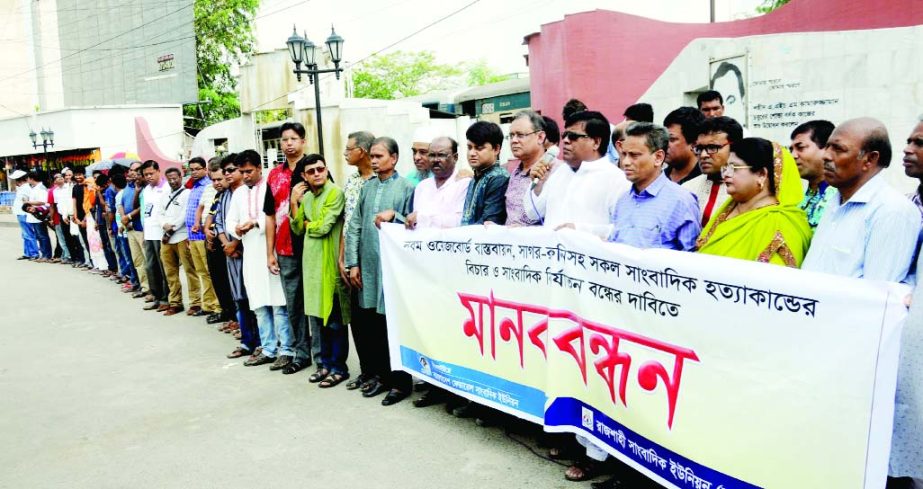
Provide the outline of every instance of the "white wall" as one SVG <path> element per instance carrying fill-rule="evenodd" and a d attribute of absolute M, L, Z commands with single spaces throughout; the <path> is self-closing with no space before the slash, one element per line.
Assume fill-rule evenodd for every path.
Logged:
<path fill-rule="evenodd" d="M 694 93 L 706 89 L 709 83 L 709 62 L 746 53 L 749 57 L 747 92 L 747 124 L 753 135 L 789 144 L 789 135 L 797 124 L 813 119 L 828 119 L 836 124 L 850 118 L 868 116 L 880 119 L 888 127 L 894 153 L 890 168 L 885 173 L 892 184 L 903 192 L 911 192 L 918 182 L 904 176 L 900 153 L 919 113 L 923 112 L 923 63 L 918 62 L 919 46 L 923 45 L 923 26 L 860 31 L 813 33 L 791 33 L 730 39 L 698 39 L 686 46 L 664 73 L 639 100 L 653 105 L 658 123 L 671 111 L 682 105 L 695 105 Z"/>
<path fill-rule="evenodd" d="M 182 108 L 177 106 L 153 106 L 106 107 L 64 110 L 38 113 L 34 116 L 0 120 L 0 155 L 41 154 L 43 148 L 33 149 L 28 134 L 31 127 L 37 134 L 43 127 L 52 129 L 55 134 L 53 151 L 83 148 L 100 148 L 103 158 L 120 151 L 137 152 L 137 139 L 135 129 L 135 117 L 143 116 L 149 124 L 151 136 L 165 156 L 176 158 L 183 147 Z"/>
<path fill-rule="evenodd" d="M 236 153 L 248 149 L 253 149 L 257 147 L 255 135 L 255 129 L 252 124 L 252 117 L 244 116 L 214 124 L 203 129 L 196 135 L 189 155 L 202 157 L 207 160 L 216 155 L 215 139 L 227 139 L 227 148 L 228 152 Z"/>

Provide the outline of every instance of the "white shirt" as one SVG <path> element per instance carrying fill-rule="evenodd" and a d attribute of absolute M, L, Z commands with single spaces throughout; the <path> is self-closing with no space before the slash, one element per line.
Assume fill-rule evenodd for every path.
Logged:
<path fill-rule="evenodd" d="M 251 310 L 266 306 L 282 306 L 286 304 L 280 276 L 269 272 L 267 265 L 267 249 L 265 233 L 266 214 L 262 211 L 268 186 L 265 177 L 257 184 L 252 187 L 242 185 L 233 192 L 226 219 L 226 230 L 234 237 L 240 239 L 243 245 L 243 265 L 242 274 Z M 246 222 L 255 222 L 256 226 L 247 231 L 242 237 L 237 234 L 236 227 Z"/>
<path fill-rule="evenodd" d="M 695 195 L 699 206 L 699 216 L 702 220 L 701 225 L 704 227 L 707 223 L 705 217 L 706 211 L 708 214 L 708 220 L 710 220 L 721 206 L 729 197 L 726 185 L 722 182 L 716 183 L 709 179 L 704 173 L 682 184 L 681 186 Z M 716 195 L 711 207 L 709 205 L 712 189 L 717 186 Z"/>
<path fill-rule="evenodd" d="M 573 223 L 578 230 L 589 232 L 605 239 L 609 234 L 611 217 L 614 213 L 617 200 L 632 187 L 622 170 L 610 162 L 608 156 L 604 156 L 594 161 L 584 161 L 576 172 L 567 163 L 558 165 L 545 182 L 540 195 L 535 195 L 534 190 L 525 192 L 523 198 L 523 205 L 526 215 L 533 220 L 543 216 L 545 226 L 554 228 L 562 224 Z"/>
<path fill-rule="evenodd" d="M 13 204 L 13 213 L 17 216 L 25 216 L 29 214 L 22 209 L 23 204 L 29 200 L 31 188 L 28 184 L 23 184 L 16 187 L 15 198 Z"/>
<path fill-rule="evenodd" d="M 72 186 L 65 184 L 59 187 L 53 187 L 52 191 L 57 211 L 62 217 L 71 215 L 73 211 L 72 208 Z"/>
<path fill-rule="evenodd" d="M 46 187 L 40 182 L 35 185 L 36 186 L 30 188 L 27 201 L 40 202 L 47 203 L 48 191 Z M 28 223 L 38 223 L 42 222 L 31 214 L 26 213 L 26 219 Z"/>
<path fill-rule="evenodd" d="M 188 189 L 181 187 L 176 194 L 171 188 L 169 195 L 164 198 L 164 208 L 161 223 L 161 230 L 166 225 L 172 227 L 173 232 L 168 241 L 169 244 L 175 244 L 188 239 L 188 232 L 185 223 L 185 217 L 186 207 L 190 193 Z"/>
<path fill-rule="evenodd" d="M 457 169 L 440 187 L 436 186 L 435 177 L 430 177 L 420 182 L 414 190 L 413 208 L 417 215 L 417 228 L 450 228 L 460 226 L 466 197 L 471 178 L 469 177 L 457 180 Z"/>
<path fill-rule="evenodd" d="M 170 192 L 170 188 L 165 179 L 161 179 L 157 187 L 145 186 L 142 192 L 145 204 L 142 216 L 145 240 L 154 240 L 159 241 L 163 237 L 162 220 L 163 209 Z"/>

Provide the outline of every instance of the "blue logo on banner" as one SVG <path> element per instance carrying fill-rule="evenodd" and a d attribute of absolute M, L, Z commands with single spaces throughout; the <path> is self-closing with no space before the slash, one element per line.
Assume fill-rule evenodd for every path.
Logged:
<path fill-rule="evenodd" d="M 446 386 L 466 394 L 486 400 L 539 419 L 543 417 L 546 398 L 543 391 L 474 370 L 449 363 L 439 361 L 401 345 L 402 364 L 404 368 L 420 373 Z"/>
<path fill-rule="evenodd" d="M 610 452 L 621 454 L 663 479 L 677 486 L 704 489 L 760 489 L 758 486 L 745 482 L 690 460 L 639 435 L 591 406 L 573 398 L 556 398 L 545 413 L 545 426 L 572 426 L 590 433 L 598 440 L 606 444 Z"/>

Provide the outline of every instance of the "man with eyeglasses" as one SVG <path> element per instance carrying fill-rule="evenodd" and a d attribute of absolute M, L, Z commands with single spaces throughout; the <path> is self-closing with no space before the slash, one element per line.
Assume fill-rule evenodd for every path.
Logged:
<path fill-rule="evenodd" d="M 188 243 L 192 268 L 192 274 L 187 273 L 187 279 L 199 284 L 188 283 L 191 305 L 186 314 L 192 316 L 208 316 L 221 315 L 222 309 L 218 301 L 210 276 L 207 263 L 204 231 L 201 224 L 201 203 L 206 189 L 212 188 L 212 182 L 208 175 L 205 159 L 198 157 L 191 158 L 188 165 L 191 175 L 188 185 L 191 185 L 185 215 L 185 225 L 187 229 Z M 192 297 L 195 292 L 201 297 Z"/>
<path fill-rule="evenodd" d="M 528 215 L 526 205 L 531 206 L 530 202 L 522 203 L 529 194 L 532 183 L 531 170 L 538 162 L 543 162 L 542 166 L 551 167 L 555 159 L 549 155 L 545 158 L 546 154 L 544 146 L 545 137 L 543 117 L 531 110 L 525 110 L 517 113 L 510 127 L 509 140 L 512 153 L 515 159 L 510 161 L 507 165 L 507 170 L 510 175 L 505 195 L 506 212 L 507 216 L 506 226 L 530 226 L 539 224 L 540 220 L 534 211 Z"/>
<path fill-rule="evenodd" d="M 529 219 L 540 220 L 546 226 L 558 229 L 565 227 L 592 233 L 605 240 L 609 232 L 610 219 L 614 212 L 617 201 L 631 186 L 621 169 L 610 163 L 606 152 L 610 138 L 610 124 L 603 114 L 595 111 L 583 111 L 572 114 L 565 124 L 565 130 L 562 135 L 564 164 L 551 169 L 544 165 L 537 165 L 531 169 L 531 178 L 538 180 L 533 189 L 522 196 L 522 204 Z"/>
<path fill-rule="evenodd" d="M 213 220 L 217 242 L 226 259 L 226 268 L 230 290 L 238 312 L 237 318 L 240 335 L 240 345 L 226 356 L 232 359 L 249 355 L 248 360 L 254 360 L 259 356 L 261 343 L 255 315 L 251 309 L 243 279 L 243 269 L 242 246 L 240 239 L 234 235 L 228 225 L 227 218 L 231 210 L 231 203 L 234 192 L 243 185 L 242 177 L 237 165 L 237 154 L 232 153 L 224 157 L 220 163 L 224 177 L 223 187 L 215 197 Z M 232 329 L 230 323 L 225 331 Z"/>
<path fill-rule="evenodd" d="M 306 131 L 302 124 L 295 122 L 286 122 L 281 127 L 281 140 L 285 161 L 271 170 L 267 177 L 267 190 L 263 207 L 266 218 L 266 231 L 267 265 L 271 273 L 280 275 L 285 295 L 291 330 L 283 334 L 293 338 L 293 356 L 280 355 L 269 369 L 273 371 L 281 369 L 283 374 L 294 374 L 310 364 L 309 350 L 311 341 L 306 322 L 303 305 L 302 258 L 303 243 L 301 239 L 293 239 L 290 224 L 291 205 L 290 200 L 292 189 L 298 186 L 304 194 L 305 185 L 301 170 L 303 166 L 305 137 Z"/>
<path fill-rule="evenodd" d="M 721 171 L 727 163 L 730 153 L 730 145 L 743 138 L 743 130 L 740 124 L 732 118 L 722 116 L 708 118 L 701 124 L 693 151 L 698 156 L 698 163 L 702 174 L 681 185 L 696 196 L 700 210 L 700 224 L 704 227 L 711 218 L 713 213 L 729 197 L 721 175 Z"/>
<path fill-rule="evenodd" d="M 457 169 L 458 144 L 454 139 L 447 137 L 436 137 L 428 147 L 428 158 L 431 162 L 432 176 L 419 183 L 414 190 L 413 205 L 413 212 L 406 217 L 405 225 L 408 229 L 421 228 L 448 228 L 457 227 L 461 224 L 463 208 L 468 188 L 471 181 L 471 177 L 456 179 Z"/>

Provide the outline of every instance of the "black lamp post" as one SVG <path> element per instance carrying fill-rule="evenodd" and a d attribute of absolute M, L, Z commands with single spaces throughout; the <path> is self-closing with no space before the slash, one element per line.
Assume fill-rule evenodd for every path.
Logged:
<path fill-rule="evenodd" d="M 318 75 L 324 73 L 334 73 L 338 80 L 343 69 L 339 67 L 342 57 L 342 50 L 344 39 L 335 32 L 332 25 L 330 35 L 325 41 L 334 64 L 334 69 L 318 69 L 317 58 L 317 46 L 307 38 L 306 33 L 304 37 L 300 36 L 293 25 L 293 33 L 287 40 L 287 44 L 291 58 L 295 66 L 293 70 L 300 82 L 302 74 L 307 74 L 310 83 L 314 84 L 317 132 L 319 153 L 324 154 L 319 83 Z M 300 68 L 303 63 L 305 68 Z"/>
<path fill-rule="evenodd" d="M 53 130 L 43 128 L 40 132 L 40 134 L 43 142 L 39 143 L 37 141 L 37 134 L 32 130 L 30 131 L 29 136 L 31 140 L 33 145 L 33 149 L 37 149 L 37 147 L 42 146 L 43 148 L 43 152 L 47 153 L 47 149 L 54 146 L 53 137 L 54 139 L 54 134 Z"/>

